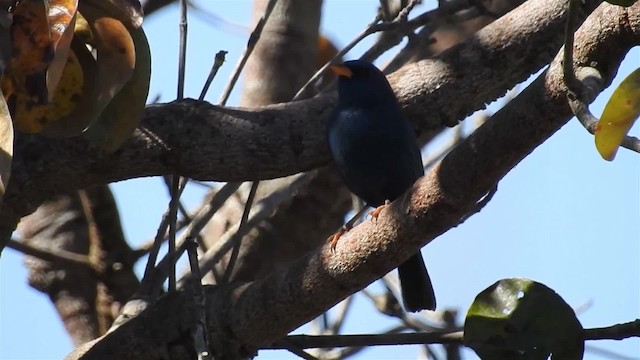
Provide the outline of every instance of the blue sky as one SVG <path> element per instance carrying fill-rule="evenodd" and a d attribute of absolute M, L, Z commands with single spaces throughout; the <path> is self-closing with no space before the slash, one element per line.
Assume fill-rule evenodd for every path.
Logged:
<path fill-rule="evenodd" d="M 435 286 L 440 308 L 458 309 L 462 318 L 477 293 L 501 278 L 526 277 L 542 282 L 556 291 L 573 307 L 592 304 L 578 316 L 585 327 L 599 327 L 640 319 L 640 155 L 621 149 L 614 162 L 605 162 L 596 151 L 592 137 L 574 119 L 537 149 L 502 180 L 492 201 L 478 214 L 440 237 L 422 250 Z M 0 269 L 0 359 L 58 359 L 70 352 L 72 345 L 49 300 L 43 295 L 28 287 L 21 255 L 9 249 L 2 253 Z M 196 3 L 237 26 L 205 23 L 202 18 L 192 14 L 189 19 L 189 50 L 187 62 L 186 95 L 198 97 L 216 51 L 228 50 L 227 60 L 211 87 L 207 100 L 216 103 L 246 43 L 251 17 L 252 2 L 247 0 L 201 0 Z M 167 191 L 161 179 L 151 178 L 120 182 L 113 185 L 127 239 L 134 247 L 152 236 L 168 202 Z M 172 6 L 146 19 L 145 26 L 152 50 L 153 68 L 150 96 L 160 95 L 162 101 L 172 101 L 176 95 L 178 27 L 177 6 Z M 370 22 L 374 15 L 378 0 L 326 0 L 323 12 L 322 31 L 339 45 L 345 45 Z M 367 299 L 358 294 L 355 310 L 345 325 L 345 333 L 370 333 L 390 327 L 394 321 L 376 313 Z M 599 96 L 591 108 L 596 115 L 600 114 L 613 88 L 640 63 L 640 50 L 636 47 L 627 57 L 612 87 Z M 360 358 L 415 358 L 419 350 L 416 346 L 380 347 L 363 352 Z M 640 358 L 640 340 L 590 342 L 586 345 L 605 349 L 634 358 Z M 182 199 L 191 209 L 199 204 L 202 190 L 191 186 Z M 257 359 L 276 359 L 297 358 L 285 352 L 262 351 Z M 356 58 L 372 43 L 371 37 L 349 53 L 348 58 Z M 229 105 L 238 104 L 239 85 L 232 95 Z M 587 352 L 585 359 L 606 359 L 596 353 Z M 433 8 L 433 1 L 425 1 L 421 8 Z M 470 351 L 465 351 L 465 359 L 478 358 Z M 637 124 L 631 134 L 639 135 Z"/>

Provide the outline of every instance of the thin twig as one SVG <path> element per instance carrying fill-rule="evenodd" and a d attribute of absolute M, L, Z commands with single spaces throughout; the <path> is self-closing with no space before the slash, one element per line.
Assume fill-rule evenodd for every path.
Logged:
<path fill-rule="evenodd" d="M 187 0 L 179 0 L 180 10 L 179 30 L 180 34 L 179 53 L 178 76 L 177 99 L 179 100 L 184 98 L 185 77 L 186 69 L 186 60 L 187 38 L 188 23 L 187 22 Z"/>
<path fill-rule="evenodd" d="M 565 83 L 569 89 L 571 91 L 575 93 L 577 97 L 580 92 L 581 85 L 575 75 L 573 65 L 573 58 L 574 36 L 576 18 L 577 14 L 578 0 L 569 0 L 569 6 L 565 30 L 563 55 L 564 53 L 563 68 L 563 74 Z"/>
<path fill-rule="evenodd" d="M 245 227 L 244 225 L 241 230 L 238 225 L 234 226 L 230 229 L 210 248 L 200 257 L 200 268 L 204 271 L 212 268 L 232 247 L 236 242 L 241 237 L 271 215 L 274 209 L 283 202 L 290 198 L 290 194 L 296 191 L 302 186 L 307 184 L 313 173 L 308 173 L 298 174 L 289 187 L 273 192 L 256 204 L 256 209 L 250 215 Z M 188 273 L 183 276 L 182 282 L 193 275 Z"/>
<path fill-rule="evenodd" d="M 249 57 L 255 48 L 266 23 L 272 12 L 276 4 L 277 0 L 269 0 L 265 8 L 265 12 L 256 25 L 253 31 L 250 35 L 248 42 L 242 57 L 236 67 L 230 81 L 224 91 L 220 101 L 221 106 L 225 105 Z M 231 273 L 231 269 L 235 263 L 235 259 L 239 250 L 239 243 L 237 251 L 235 247 L 230 260 L 230 261 L 223 277 L 224 282 Z M 253 197 L 248 197 L 243 214 L 249 212 L 253 204 Z M 246 219 L 243 215 L 237 231 L 240 231 L 244 227 Z M 259 181 L 252 182 L 252 190 L 257 189 Z"/>
<path fill-rule="evenodd" d="M 348 347 L 336 349 L 335 354 L 332 358 L 337 359 L 346 359 L 355 355 L 356 355 L 362 351 L 369 348 L 365 346 L 356 346 L 354 347 Z M 397 325 L 389 329 L 382 331 L 381 334 L 396 334 L 404 332 L 409 329 L 404 325 Z"/>
<path fill-rule="evenodd" d="M 568 96 L 569 104 L 574 114 L 578 120 L 590 134 L 594 135 L 598 125 L 599 119 L 592 114 L 586 104 L 579 99 Z M 640 153 L 640 139 L 634 136 L 626 135 L 620 145 L 622 147 L 635 152 Z"/>
<path fill-rule="evenodd" d="M 177 241 L 176 248 L 177 253 L 181 254 L 185 238 L 194 237 L 201 231 L 217 210 L 221 208 L 224 203 L 239 187 L 243 183 L 239 182 L 233 183 L 227 183 L 216 191 L 212 191 L 206 196 L 202 206 L 196 212 L 192 220 L 187 226 L 180 239 Z M 139 293 L 144 294 L 155 293 L 157 289 L 168 275 L 169 270 L 168 266 L 178 259 L 169 254 L 154 268 L 155 263 L 160 245 L 168 226 L 169 211 L 168 209 L 163 218 L 163 220 L 158 230 L 142 282 Z"/>
<path fill-rule="evenodd" d="M 179 214 L 183 217 L 183 221 L 178 221 L 176 222 L 178 230 L 181 228 L 180 223 L 183 222 L 190 223 L 191 219 L 190 215 L 181 201 L 178 201 L 178 207 L 177 209 Z M 173 180 L 173 176 L 162 176 L 169 192 L 169 195 L 171 198 Z M 187 178 L 181 177 L 179 178 L 180 186 L 185 186 L 189 181 Z"/>
<path fill-rule="evenodd" d="M 137 248 L 132 251 L 132 259 L 138 261 L 142 257 L 146 255 L 151 253 L 155 243 L 155 238 L 153 238 L 145 241 Z M 177 226 L 177 230 L 180 231 L 191 222 L 191 216 L 189 216 L 189 221 L 178 221 Z M 160 239 L 161 243 L 164 238 L 168 226 L 168 222 L 166 222 L 164 226 L 164 233 Z M 166 212 L 163 216 L 162 222 L 163 221 L 168 221 L 168 206 Z"/>
<path fill-rule="evenodd" d="M 169 229 L 168 252 L 170 256 L 175 253 L 176 249 L 177 213 L 180 195 L 179 187 L 181 177 L 175 173 L 172 177 L 171 192 L 171 198 L 169 208 Z M 175 261 L 174 263 L 168 277 L 168 290 L 172 291 L 176 290 L 176 274 Z"/>
<path fill-rule="evenodd" d="M 198 185 L 199 186 L 207 189 L 210 190 L 214 188 L 214 186 L 208 182 L 191 179 L 190 180 L 190 184 Z"/>
<path fill-rule="evenodd" d="M 271 14 L 277 0 L 269 0 L 269 1 L 266 7 L 264 15 L 259 20 L 250 36 L 244 52 L 234 71 L 232 76 L 220 100 L 220 105 L 223 106 L 225 105 L 249 57 L 253 51 L 260 37 L 267 20 Z"/>
<path fill-rule="evenodd" d="M 91 201 L 86 190 L 80 190 L 77 192 L 82 211 L 87 227 L 87 232 L 89 243 L 88 257 L 93 269 L 100 273 L 104 272 L 104 264 L 102 260 L 103 255 L 102 250 L 102 243 L 100 234 L 94 215 Z"/>
<path fill-rule="evenodd" d="M 238 233 L 239 232 L 243 231 L 249 216 L 250 211 L 256 195 L 259 184 L 259 181 L 253 182 L 248 196 L 245 205 L 238 229 Z M 239 253 L 242 241 L 242 237 L 239 237 L 237 242 L 235 243 L 229 260 L 225 271 L 222 279 L 222 283 L 226 283 L 229 281 Z"/>
<path fill-rule="evenodd" d="M 368 335 L 322 335 L 318 336 L 302 335 L 291 335 L 270 345 L 260 348 L 263 349 L 285 349 L 292 343 L 298 347 L 303 349 L 314 348 L 329 348 L 338 347 L 361 346 L 401 345 L 420 344 L 455 344 L 464 345 L 463 340 L 463 331 L 438 331 L 414 333 L 390 334 Z M 640 337 L 640 318 L 628 323 L 614 325 L 609 327 L 586 329 L 584 331 L 584 340 L 620 340 L 635 337 Z"/>
<path fill-rule="evenodd" d="M 601 328 L 584 329 L 584 340 L 621 340 L 633 337 L 640 337 L 640 319 L 636 319 L 635 321 L 623 323 Z"/>
<path fill-rule="evenodd" d="M 207 79 L 201 91 L 199 98 L 200 101 L 203 101 L 209 88 L 219 69 L 224 64 L 227 51 L 221 50 L 215 56 L 214 62 L 211 69 Z"/>
<path fill-rule="evenodd" d="M 194 341 L 195 349 L 198 354 L 198 360 L 205 360 L 212 359 L 212 357 L 208 341 L 207 328 L 207 313 L 205 308 L 206 304 L 206 299 L 200 276 L 200 272 L 198 264 L 197 244 L 193 237 L 186 237 L 187 248 L 187 252 L 191 270 L 192 273 L 197 275 L 194 280 L 197 281 L 196 291 L 194 296 L 196 307 L 196 317 L 198 320 L 194 332 Z"/>
<path fill-rule="evenodd" d="M 395 294 L 400 292 L 399 286 L 397 278 L 392 278 L 390 274 L 387 274 L 381 279 L 387 290 L 383 295 L 374 295 L 367 291 L 362 293 L 373 302 L 376 309 L 381 313 L 399 319 L 406 327 L 415 331 L 440 331 L 444 330 L 444 326 L 434 326 L 422 321 L 422 317 L 414 316 L 410 315 L 402 310 Z"/>
<path fill-rule="evenodd" d="M 188 29 L 187 16 L 187 0 L 179 0 L 180 10 L 179 30 L 180 34 L 179 47 L 178 78 L 177 93 L 177 99 L 180 100 L 184 98 L 185 76 L 186 70 L 187 36 Z M 171 198 L 169 208 L 169 229 L 168 252 L 170 257 L 173 257 L 176 251 L 176 232 L 177 212 L 180 194 L 179 185 L 181 178 L 178 174 L 173 174 L 171 184 Z M 168 290 L 172 291 L 176 289 L 176 272 L 175 261 L 169 274 Z"/>
<path fill-rule="evenodd" d="M 367 346 L 399 345 L 424 344 L 436 344 L 463 343 L 463 334 L 460 330 L 453 332 L 430 332 L 412 333 L 369 335 L 327 335 L 321 336 L 299 335 L 292 335 L 286 337 L 288 343 L 294 343 L 299 347 L 304 349 L 311 348 L 330 348 L 334 347 Z M 262 349 L 286 349 L 286 345 L 277 341 L 271 345 L 263 347 Z"/>
<path fill-rule="evenodd" d="M 167 231 L 169 225 L 171 209 L 172 208 L 168 207 L 164 214 L 160 224 L 157 231 L 149 256 L 145 269 L 144 276 L 143 274 L 142 284 L 149 277 L 154 268 L 160 248 Z M 180 187 L 179 191 L 180 195 L 186 186 L 186 182 L 183 182 L 184 185 Z"/>
<path fill-rule="evenodd" d="M 40 248 L 40 247 L 24 243 L 13 239 L 9 239 L 6 245 L 7 247 L 22 253 L 25 255 L 31 256 L 42 260 L 54 263 L 62 263 L 74 266 L 84 266 L 91 267 L 91 263 L 88 256 L 71 252 L 64 250 L 56 249 L 56 250 Z"/>
<path fill-rule="evenodd" d="M 195 237 L 204 227 L 215 213 L 224 203 L 238 188 L 242 184 L 239 182 L 234 183 L 228 183 L 216 192 L 208 194 L 205 200 L 205 204 L 200 208 L 181 236 L 176 242 L 176 252 L 173 254 L 169 254 L 162 259 L 149 275 L 144 277 L 138 293 L 143 294 L 155 294 L 169 274 L 171 268 L 185 249 L 188 239 Z M 189 280 L 185 274 L 183 280 Z M 198 269 L 204 269 L 201 265 Z M 183 284 L 177 284 L 181 288 Z"/>
<path fill-rule="evenodd" d="M 375 26 L 379 24 L 381 17 L 380 15 L 377 15 L 373 22 L 368 25 L 362 32 L 347 45 L 342 49 L 330 60 L 319 69 L 299 90 L 294 97 L 292 101 L 299 100 L 318 79 L 323 76 L 326 70 L 339 59 L 343 57 L 347 53 L 361 41 L 369 35 L 375 33 L 371 30 L 373 30 Z"/>
<path fill-rule="evenodd" d="M 463 331 L 435 331 L 430 332 L 375 335 L 328 335 L 320 336 L 298 335 L 291 335 L 286 337 L 287 344 L 292 343 L 303 349 L 312 348 L 328 348 L 337 347 L 360 346 L 400 345 L 419 344 L 458 344 L 463 345 Z M 609 327 L 586 329 L 584 331 L 584 340 L 620 340 L 635 337 L 640 337 L 640 318 L 628 323 L 614 325 Z M 281 342 L 277 340 L 274 344 L 261 348 L 264 349 L 281 349 L 285 348 Z"/>
<path fill-rule="evenodd" d="M 331 334 L 339 334 L 343 325 L 347 315 L 353 303 L 353 296 L 349 296 L 344 300 L 340 304 L 339 311 L 334 322 L 329 328 Z"/>
<path fill-rule="evenodd" d="M 390 73 L 395 71 L 412 59 L 416 50 L 427 46 L 435 41 L 432 36 L 438 29 L 440 25 L 444 23 L 451 24 L 459 24 L 469 18 L 470 11 L 464 11 L 468 14 L 463 17 L 452 17 L 466 9 L 472 8 L 477 1 L 471 2 L 467 0 L 451 0 L 449 1 L 439 1 L 438 8 L 431 10 L 419 15 L 413 19 L 408 21 L 403 27 L 407 29 L 405 32 L 409 34 L 420 27 L 424 25 L 414 36 L 409 36 L 407 45 L 390 60 L 382 71 L 385 73 Z"/>
<path fill-rule="evenodd" d="M 451 16 L 464 10 L 476 7 L 474 3 L 467 0 L 460 1 L 449 1 L 439 2 L 438 8 L 425 12 L 408 21 L 406 26 L 410 29 L 416 29 L 435 20 L 441 20 L 449 16 Z"/>
<path fill-rule="evenodd" d="M 146 295 L 153 297 L 157 296 L 161 293 L 162 285 L 172 271 L 177 261 L 186 249 L 187 243 L 183 238 L 176 241 L 176 250 L 172 253 L 168 253 L 153 269 L 149 276 L 143 279 L 138 290 L 132 298 L 140 298 Z"/>
<path fill-rule="evenodd" d="M 613 351 L 608 350 L 593 346 L 585 346 L 585 352 L 588 352 L 599 355 L 604 358 L 611 360 L 640 360 L 640 357 L 626 356 Z"/>
<path fill-rule="evenodd" d="M 192 9 L 191 14 L 199 18 L 204 22 L 215 27 L 221 28 L 223 30 L 228 33 L 232 33 L 238 36 L 244 36 L 248 33 L 249 29 L 247 26 L 239 24 L 229 21 L 223 17 L 216 14 L 197 4 L 192 1 L 188 1 L 188 6 Z"/>
<path fill-rule="evenodd" d="M 445 324 L 445 331 L 452 331 L 456 330 L 460 327 L 457 323 L 457 319 L 458 311 L 454 310 L 445 310 L 442 315 L 442 318 Z M 462 348 L 460 344 L 446 344 L 444 346 L 447 360 L 461 360 L 461 350 Z M 426 353 L 433 357 L 434 357 L 433 350 L 429 346 L 425 345 L 424 349 Z"/>
<path fill-rule="evenodd" d="M 286 339 L 282 339 L 282 344 L 286 346 L 286 348 L 285 349 L 305 360 L 318 360 L 318 358 L 306 352 L 295 344 L 291 342 Z"/>
<path fill-rule="evenodd" d="M 417 0 L 411 0 L 399 13 L 392 21 L 382 22 L 383 17 L 380 13 L 375 17 L 374 21 L 369 24 L 363 31 L 344 47 L 330 60 L 319 69 L 305 84 L 296 94 L 292 101 L 299 100 L 308 90 L 325 72 L 329 67 L 346 54 L 361 41 L 368 36 L 377 32 L 391 30 L 400 27 L 406 27 L 406 32 L 423 25 L 430 18 L 424 17 L 418 21 L 406 21 L 410 11 L 421 1 Z"/>

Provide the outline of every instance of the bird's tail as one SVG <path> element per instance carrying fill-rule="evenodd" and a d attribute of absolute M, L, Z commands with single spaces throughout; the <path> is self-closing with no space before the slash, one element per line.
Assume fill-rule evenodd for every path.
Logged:
<path fill-rule="evenodd" d="M 398 270 L 401 287 L 404 306 L 407 311 L 414 312 L 425 309 L 430 310 L 435 310 L 436 306 L 436 301 L 433 287 L 422 256 L 420 252 L 418 253 L 399 266 Z"/>

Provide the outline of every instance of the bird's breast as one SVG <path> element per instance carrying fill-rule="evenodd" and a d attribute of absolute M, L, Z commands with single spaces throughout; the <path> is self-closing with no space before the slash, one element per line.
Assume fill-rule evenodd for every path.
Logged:
<path fill-rule="evenodd" d="M 412 132 L 406 128 L 406 121 L 399 112 L 391 114 L 383 109 L 370 108 L 366 109 L 339 109 L 334 115 L 328 127 L 328 141 L 339 171 L 350 190 L 372 206 L 380 205 L 387 199 L 392 200 L 406 190 L 421 174 L 422 169 L 419 154 L 419 150 Z"/>

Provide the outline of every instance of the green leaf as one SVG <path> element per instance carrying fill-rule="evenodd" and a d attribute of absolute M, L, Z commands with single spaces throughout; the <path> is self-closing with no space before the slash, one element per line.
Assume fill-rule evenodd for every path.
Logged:
<path fill-rule="evenodd" d="M 135 68 L 129 80 L 108 104 L 97 120 L 89 126 L 84 135 L 91 143 L 108 152 L 112 152 L 116 150 L 128 139 L 139 124 L 143 116 L 150 83 L 151 61 L 151 55 L 147 39 L 142 28 L 130 30 L 135 47 Z"/>
<path fill-rule="evenodd" d="M 583 358 L 584 346 L 582 327 L 570 306 L 557 294 L 545 285 L 526 279 L 516 278 L 500 280 L 480 293 L 476 298 L 468 311 L 464 328 L 464 337 L 465 345 L 473 349 L 480 358 L 487 360 L 517 359 L 540 360 L 546 359 L 551 355 L 554 360 L 578 360 Z"/>

